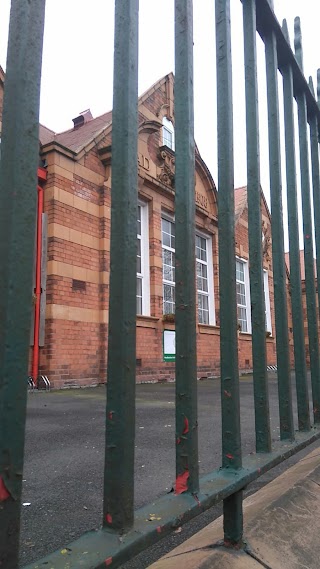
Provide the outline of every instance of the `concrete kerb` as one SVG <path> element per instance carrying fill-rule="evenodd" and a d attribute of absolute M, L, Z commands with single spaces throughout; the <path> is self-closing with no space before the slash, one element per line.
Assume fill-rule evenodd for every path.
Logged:
<path fill-rule="evenodd" d="M 150 569 L 176 569 L 181 566 L 185 569 L 262 569 L 319 569 L 320 543 L 319 539 L 320 527 L 320 448 L 313 451 L 284 473 L 244 501 L 244 528 L 245 548 L 237 551 L 225 548 L 220 545 L 223 534 L 223 522 L 222 516 L 148 568 Z"/>

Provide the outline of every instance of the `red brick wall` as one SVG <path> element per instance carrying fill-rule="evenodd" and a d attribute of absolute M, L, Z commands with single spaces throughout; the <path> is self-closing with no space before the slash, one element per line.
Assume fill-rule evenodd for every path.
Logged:
<path fill-rule="evenodd" d="M 92 385 L 97 384 L 101 381 L 100 372 L 100 353 L 101 349 L 100 334 L 100 326 L 96 324 L 82 322 L 48 319 L 46 322 L 46 328 L 45 347 L 41 349 L 40 369 L 40 373 L 48 376 L 53 387 L 65 387 L 77 385 Z"/>

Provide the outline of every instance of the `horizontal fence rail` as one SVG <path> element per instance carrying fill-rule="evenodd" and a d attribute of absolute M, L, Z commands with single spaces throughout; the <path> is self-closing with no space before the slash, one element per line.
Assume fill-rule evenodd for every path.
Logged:
<path fill-rule="evenodd" d="M 314 268 L 312 214 L 314 214 L 317 272 L 320 274 L 320 227 L 319 127 L 320 112 L 311 81 L 304 79 L 300 19 L 295 20 L 294 54 L 285 20 L 281 27 L 268 0 L 243 0 L 245 82 L 246 82 L 246 147 L 256 453 L 243 458 L 241 447 L 239 369 L 238 369 L 238 315 L 235 259 L 233 91 L 230 0 L 216 0 L 217 136 L 218 143 L 222 467 L 198 479 L 198 415 L 197 416 L 196 289 L 195 288 L 195 185 L 194 96 L 193 94 L 193 0 L 175 0 L 175 152 L 176 286 L 176 491 L 158 499 L 151 505 L 154 513 L 150 520 L 150 505 L 134 511 L 135 365 L 136 365 L 136 213 L 138 204 L 137 138 L 138 139 L 138 29 L 139 29 L 139 0 L 115 0 L 114 101 L 112 126 L 112 217 L 103 527 L 87 534 L 26 569 L 46 567 L 78 569 L 116 568 L 184 523 L 223 500 L 224 543 L 226 546 L 242 546 L 243 530 L 243 490 L 254 479 L 320 438 L 320 363 L 319 363 L 318 317 Z M 26 378 L 34 245 L 38 153 L 39 92 L 45 0 L 12 0 L 0 164 L 0 566 L 17 569 L 27 386 Z M 280 441 L 271 444 L 261 234 L 260 144 L 259 144 L 258 81 L 257 81 L 257 31 L 265 44 Z M 294 430 L 289 353 L 287 277 L 285 263 L 278 83 L 279 70 L 283 80 L 283 111 L 285 124 L 286 191 L 288 200 L 290 283 L 299 432 Z M 310 419 L 300 264 L 295 132 L 299 137 L 308 326 L 313 412 Z M 298 128 L 293 121 L 295 101 L 298 109 Z M 311 206 L 311 191 L 313 192 L 314 213 Z M 23 271 L 23 280 L 14 277 Z M 318 74 L 318 97 L 320 93 L 320 78 Z"/>

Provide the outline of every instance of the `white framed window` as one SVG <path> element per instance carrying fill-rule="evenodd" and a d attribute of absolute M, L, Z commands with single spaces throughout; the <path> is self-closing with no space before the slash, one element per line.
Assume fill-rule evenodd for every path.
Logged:
<path fill-rule="evenodd" d="M 166 146 L 174 151 L 175 149 L 174 128 L 172 122 L 170 121 L 165 117 L 163 117 L 162 125 L 162 144 Z"/>
<path fill-rule="evenodd" d="M 175 312 L 175 225 L 173 221 L 168 218 L 162 217 L 161 224 L 162 222 L 162 248 L 163 270 L 163 314 L 171 314 Z"/>
<path fill-rule="evenodd" d="M 214 291 L 213 284 L 212 240 L 211 238 L 200 233 L 196 233 L 196 245 L 195 249 L 196 263 L 197 298 L 198 304 L 198 323 L 215 325 Z M 163 314 L 170 314 L 175 312 L 175 225 L 173 219 L 168 217 L 162 217 L 162 242 L 163 264 Z"/>
<path fill-rule="evenodd" d="M 271 333 L 272 335 L 272 325 L 271 317 L 270 296 L 269 292 L 268 275 L 268 271 L 263 269 L 264 294 L 265 304 L 265 319 L 266 331 Z"/>
<path fill-rule="evenodd" d="M 137 312 L 138 315 L 150 315 L 150 282 L 149 259 L 149 238 L 148 215 L 148 208 L 147 204 L 143 202 L 138 202 L 137 223 L 137 290 L 136 288 Z"/>
<path fill-rule="evenodd" d="M 248 262 L 237 258 L 236 261 L 236 283 L 237 305 L 238 324 L 239 324 L 241 332 L 251 333 L 251 321 L 250 298 L 249 273 L 248 266 Z"/>
<path fill-rule="evenodd" d="M 196 275 L 197 289 L 198 311 L 198 322 L 202 324 L 208 324 L 215 325 L 214 295 L 213 280 L 212 242 L 212 238 L 201 234 L 197 233 L 196 236 Z"/>

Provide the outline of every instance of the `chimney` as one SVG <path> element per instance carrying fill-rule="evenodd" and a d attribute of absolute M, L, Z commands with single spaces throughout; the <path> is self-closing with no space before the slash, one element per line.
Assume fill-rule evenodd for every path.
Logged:
<path fill-rule="evenodd" d="M 73 119 L 72 118 L 74 125 L 74 129 L 80 128 L 81 126 L 87 122 L 88 122 L 93 119 L 90 109 L 87 109 L 79 114 L 79 116 Z"/>

